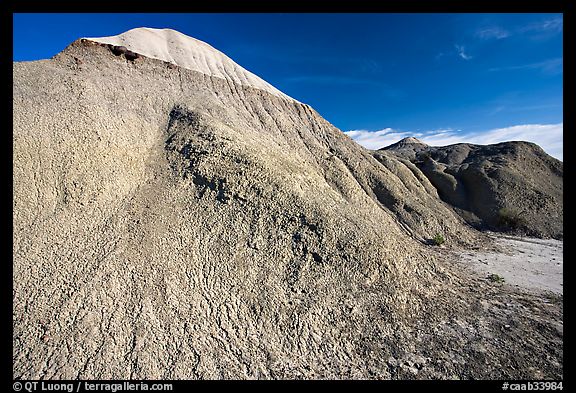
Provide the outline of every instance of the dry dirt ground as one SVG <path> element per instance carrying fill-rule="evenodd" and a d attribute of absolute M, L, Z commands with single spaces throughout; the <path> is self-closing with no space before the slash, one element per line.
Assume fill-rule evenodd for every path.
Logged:
<path fill-rule="evenodd" d="M 477 250 L 431 248 L 444 268 L 467 289 L 455 292 L 451 301 L 452 307 L 431 310 L 430 322 L 415 327 L 422 338 L 417 350 L 419 354 L 435 354 L 436 360 L 435 367 L 438 371 L 438 363 L 446 365 L 446 370 L 456 371 L 453 375 L 447 374 L 444 378 L 483 378 L 477 371 L 485 367 L 485 372 L 495 378 L 513 374 L 520 378 L 562 379 L 563 339 L 563 278 L 562 274 L 563 242 L 557 240 L 514 237 L 487 232 L 487 242 L 478 244 Z M 419 363 L 400 361 L 398 369 L 412 373 L 413 378 L 434 378 L 440 376 L 428 372 L 427 367 L 422 367 L 426 362 Z M 536 363 L 541 362 L 542 368 L 527 363 L 529 356 L 526 350 L 526 344 L 542 348 Z M 432 321 L 445 313 L 451 316 L 448 323 L 440 322 L 436 327 Z M 444 346 L 438 341 L 438 337 L 444 337 Z M 504 279 L 494 279 L 493 273 Z M 436 341 L 425 338 L 436 336 Z M 506 352 L 510 356 L 501 356 Z M 464 373 L 457 371 L 466 369 Z"/>
<path fill-rule="evenodd" d="M 548 291 L 561 295 L 563 294 L 563 241 L 552 239 L 544 239 L 499 235 L 491 235 L 502 249 L 502 252 L 492 251 L 471 252 L 469 251 L 461 252 L 462 264 L 470 267 L 477 272 L 486 276 L 496 274 L 502 277 L 505 282 L 516 287 L 522 288 L 537 292 Z"/>

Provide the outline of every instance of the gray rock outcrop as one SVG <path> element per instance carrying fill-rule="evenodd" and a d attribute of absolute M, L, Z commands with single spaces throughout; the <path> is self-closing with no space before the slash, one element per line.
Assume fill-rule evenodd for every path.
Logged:
<path fill-rule="evenodd" d="M 374 152 L 373 156 L 382 161 L 382 154 L 393 153 L 396 157 L 410 161 L 424 174 L 437 190 L 440 198 L 451 205 L 471 224 L 481 229 L 488 229 L 526 234 L 531 236 L 563 238 L 563 166 L 562 162 L 548 155 L 537 144 L 526 142 L 506 142 L 490 145 L 457 144 L 443 147 L 433 147 L 420 143 L 414 143 L 415 138 L 408 138 L 398 143 Z"/>

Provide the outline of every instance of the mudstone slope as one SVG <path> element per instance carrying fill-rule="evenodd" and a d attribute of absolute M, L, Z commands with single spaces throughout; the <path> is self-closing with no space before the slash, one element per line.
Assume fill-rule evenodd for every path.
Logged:
<path fill-rule="evenodd" d="M 529 337 L 518 331 L 502 331 L 499 326 L 510 314 L 501 309 L 503 295 L 489 283 L 475 281 L 453 270 L 425 243 L 436 233 L 443 233 L 449 245 L 472 246 L 484 238 L 439 198 L 436 189 L 416 167 L 392 157 L 378 160 L 304 104 L 269 92 L 142 55 L 128 58 L 105 43 L 79 39 L 51 60 L 14 63 L 13 108 L 13 270 L 13 372 L 15 378 L 44 379 L 339 378 L 558 378 L 562 374 L 560 314 L 552 310 L 513 314 L 517 325 L 535 329 Z M 549 358 L 540 357 L 543 345 L 548 347 Z M 495 293 L 487 302 L 478 292 Z M 512 301 L 520 307 L 528 300 Z"/>

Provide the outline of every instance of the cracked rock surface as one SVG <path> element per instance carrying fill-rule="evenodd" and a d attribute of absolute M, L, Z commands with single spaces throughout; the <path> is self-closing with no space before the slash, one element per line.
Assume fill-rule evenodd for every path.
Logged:
<path fill-rule="evenodd" d="M 441 232 L 451 246 L 478 247 L 485 239 L 439 198 L 436 189 L 414 166 L 392 157 L 379 161 L 304 104 L 143 56 L 132 59 L 114 55 L 108 47 L 78 40 L 51 60 L 14 63 L 13 108 L 13 285 L 13 377 L 31 379 L 410 378 L 562 378 L 562 306 L 559 297 L 529 295 L 462 274 L 440 251 L 425 244 L 429 238 Z"/>

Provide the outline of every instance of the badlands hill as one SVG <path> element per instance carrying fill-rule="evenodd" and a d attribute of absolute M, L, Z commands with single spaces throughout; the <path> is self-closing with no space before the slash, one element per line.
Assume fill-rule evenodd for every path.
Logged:
<path fill-rule="evenodd" d="M 172 30 L 138 28 L 115 37 L 79 39 L 50 60 L 14 63 L 13 108 L 13 269 L 13 377 L 30 379 L 293 378 L 560 378 L 562 374 L 562 333 L 555 327 L 561 317 L 552 307 L 514 315 L 514 331 L 500 328 L 511 315 L 500 310 L 505 295 L 493 284 L 468 278 L 444 263 L 426 242 L 437 233 L 444 234 L 448 245 L 471 247 L 486 240 L 439 198 L 436 189 L 417 167 L 391 156 L 378 160 L 307 106 L 283 94 L 212 47 Z"/>
<path fill-rule="evenodd" d="M 401 141 L 373 153 L 374 157 L 382 161 L 382 154 L 392 153 L 400 159 L 408 160 L 418 168 L 436 188 L 441 199 L 453 206 L 470 224 L 480 228 L 526 234 L 531 236 L 563 238 L 563 166 L 562 162 L 548 155 L 538 145 L 527 142 L 505 142 L 486 146 L 461 143 L 443 147 L 432 147 L 422 143 L 415 138 L 406 138 Z"/>

